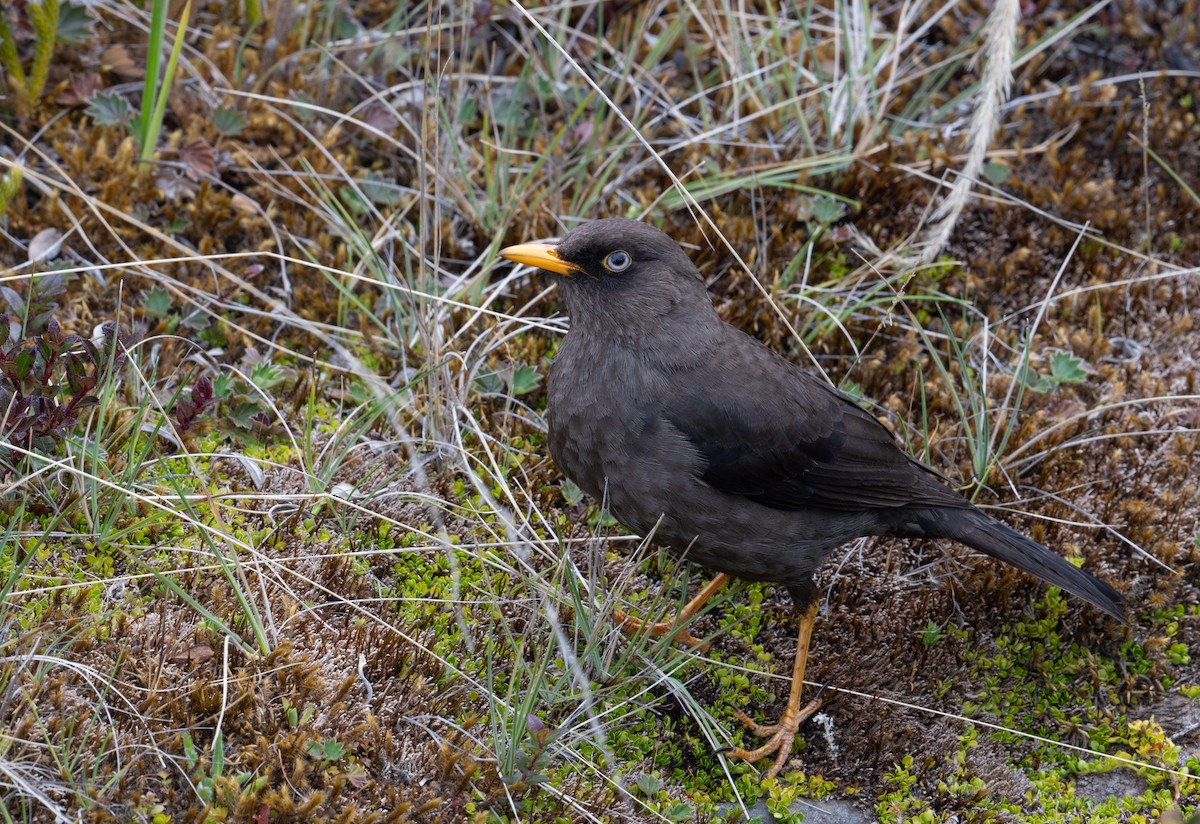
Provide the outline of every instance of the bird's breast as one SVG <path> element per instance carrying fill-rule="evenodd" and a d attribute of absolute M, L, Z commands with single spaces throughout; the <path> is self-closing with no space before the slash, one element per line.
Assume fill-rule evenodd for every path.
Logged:
<path fill-rule="evenodd" d="M 605 503 L 615 516 L 628 526 L 641 532 L 652 528 L 660 513 L 662 495 L 698 482 L 703 469 L 702 459 L 696 448 L 664 419 L 656 399 L 663 390 L 662 382 L 632 354 L 610 346 L 599 352 L 573 345 L 569 336 L 560 348 L 551 372 L 548 389 L 549 447 L 557 467 L 588 494 Z"/>
<path fill-rule="evenodd" d="M 710 391 L 733 391 L 703 370 L 703 357 L 691 362 L 683 355 L 670 360 L 641 358 L 614 345 L 596 345 L 587 338 L 575 343 L 570 335 L 561 346 L 551 371 L 548 390 L 549 449 L 558 468 L 588 494 L 602 502 L 620 522 L 638 534 L 650 536 L 705 567 L 751 580 L 768 580 L 799 586 L 810 581 L 813 570 L 828 551 L 851 535 L 865 534 L 858 526 L 848 527 L 838 513 L 809 518 L 802 514 L 766 507 L 746 497 L 723 492 L 704 480 L 706 462 L 699 448 L 670 419 L 664 399 L 678 396 L 681 386 L 694 387 L 698 382 Z"/>

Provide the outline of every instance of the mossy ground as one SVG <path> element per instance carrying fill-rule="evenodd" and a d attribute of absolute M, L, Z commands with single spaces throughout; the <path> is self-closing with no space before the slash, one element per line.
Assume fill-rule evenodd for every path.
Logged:
<path fill-rule="evenodd" d="M 154 164 L 140 166 L 118 104 L 132 99 L 146 52 L 144 11 L 108 0 L 69 11 L 80 38 L 59 44 L 40 100 L 0 99 L 0 160 L 24 176 L 0 220 L 8 312 L 54 269 L 69 276 L 48 298 L 62 327 L 86 337 L 104 320 L 132 333 L 129 370 L 109 377 L 98 403 L 39 454 L 6 453 L 0 535 L 6 586 L 0 638 L 0 801 L 8 819 L 120 821 L 737 821 L 760 800 L 781 821 L 835 799 L 881 821 L 1185 821 L 1200 802 L 1200 547 L 1197 543 L 1197 280 L 1200 159 L 1197 5 L 1027 3 L 1019 35 L 1023 58 L 986 177 L 939 264 L 915 272 L 884 259 L 910 242 L 945 173 L 961 166 L 961 108 L 977 86 L 970 62 L 986 4 L 910 4 L 909 39 L 877 64 L 904 10 L 856 4 L 554 4 L 531 11 L 576 67 L 517 8 L 498 4 L 279 4 L 256 29 L 230 4 L 196 3 Z M 500 246 L 559 234 L 578 219 L 620 215 L 647 218 L 687 246 L 727 320 L 802 362 L 811 357 L 894 428 L 908 447 L 1012 523 L 1116 585 L 1129 600 L 1131 627 L 1122 627 L 1022 574 L 948 545 L 873 540 L 844 547 L 821 570 L 822 609 L 808 675 L 830 699 L 778 781 L 719 754 L 724 745 L 752 743 L 730 709 L 771 720 L 786 696 L 796 623 L 784 593 L 757 583 L 730 586 L 691 628 L 713 642 L 705 654 L 616 632 L 611 610 L 669 616 L 704 574 L 627 535 L 556 472 L 544 446 L 544 380 L 563 326 L 549 284 L 496 261 Z M 757 276 L 755 283 L 689 212 L 652 153 L 673 170 Z M 218 399 L 186 427 L 178 401 L 208 376 Z M 64 235 L 56 257 L 29 262 L 34 237 L 50 228 Z M 20 7 L 6 10 L 26 62 L 35 40 Z"/>

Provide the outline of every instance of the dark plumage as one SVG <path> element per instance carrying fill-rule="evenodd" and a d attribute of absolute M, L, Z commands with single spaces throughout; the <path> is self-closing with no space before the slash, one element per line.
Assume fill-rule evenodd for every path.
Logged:
<path fill-rule="evenodd" d="M 898 448 L 890 431 L 851 399 L 720 319 L 714 310 L 697 269 L 673 239 L 638 221 L 614 219 L 589 222 L 568 233 L 557 245 L 528 244 L 502 250 L 502 256 L 560 274 L 571 325 L 553 364 L 548 397 L 549 443 L 556 465 L 588 494 L 606 501 L 613 515 L 636 532 L 649 533 L 701 565 L 728 575 L 786 585 L 804 619 L 796 672 L 801 681 L 815 594 L 813 574 L 833 548 L 864 535 L 954 539 L 1049 582 L 1124 621 L 1123 599 L 1113 588 L 978 509 Z M 786 713 L 780 726 L 758 730 L 776 734 L 773 743 L 743 758 L 778 752 L 776 772 L 785 761 L 795 729 Z M 795 683 L 788 711 L 798 710 L 799 686 Z"/>

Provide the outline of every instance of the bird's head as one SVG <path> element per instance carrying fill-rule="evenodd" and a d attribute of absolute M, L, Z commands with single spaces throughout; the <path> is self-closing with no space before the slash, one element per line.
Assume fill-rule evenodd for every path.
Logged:
<path fill-rule="evenodd" d="M 569 232 L 556 244 L 525 244 L 504 248 L 499 254 L 506 259 L 533 266 L 561 276 L 573 327 L 599 324 L 613 331 L 620 329 L 637 334 L 663 323 L 677 310 L 701 304 L 709 314 L 712 310 L 699 272 L 677 243 L 659 230 L 638 221 L 625 219 L 605 219 L 588 222 Z"/>

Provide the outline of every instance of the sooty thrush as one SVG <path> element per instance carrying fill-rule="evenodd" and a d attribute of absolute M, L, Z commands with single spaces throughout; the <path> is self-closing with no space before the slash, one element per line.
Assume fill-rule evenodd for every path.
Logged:
<path fill-rule="evenodd" d="M 775 753 L 769 775 L 776 775 L 787 760 L 798 726 L 818 708 L 820 699 L 800 708 L 801 689 L 816 607 L 814 573 L 832 549 L 861 536 L 953 539 L 1025 571 L 1125 621 L 1123 598 L 1113 588 L 975 507 L 898 447 L 890 431 L 849 397 L 722 320 L 714 310 L 698 270 L 672 238 L 639 221 L 612 219 L 587 222 L 565 235 L 557 245 L 525 244 L 502 249 L 502 257 L 559 275 L 571 326 L 555 357 L 548 389 L 549 446 L 557 466 L 584 491 L 606 503 L 617 520 L 721 574 L 683 609 L 687 618 L 731 576 L 786 585 L 802 618 L 788 704 L 778 724 L 761 727 L 739 712 L 739 718 L 768 742 L 754 751 L 735 749 L 729 754 L 752 761 Z"/>

